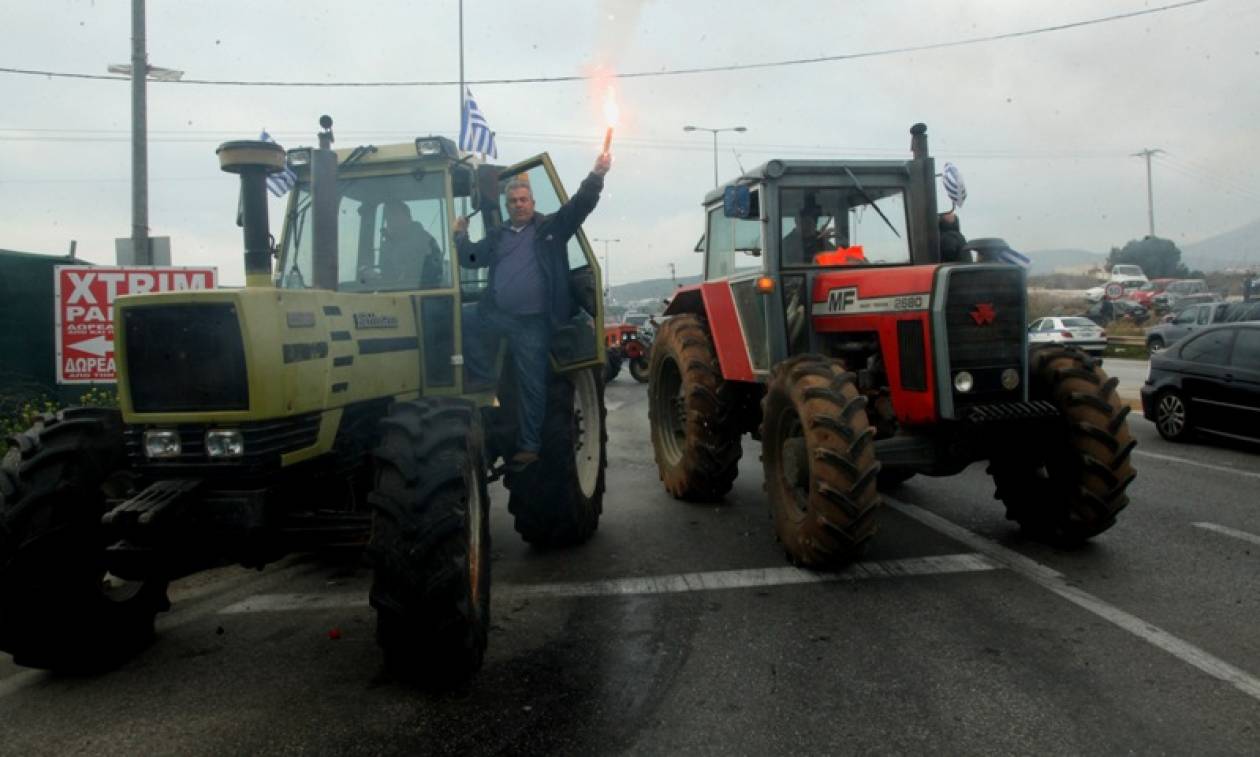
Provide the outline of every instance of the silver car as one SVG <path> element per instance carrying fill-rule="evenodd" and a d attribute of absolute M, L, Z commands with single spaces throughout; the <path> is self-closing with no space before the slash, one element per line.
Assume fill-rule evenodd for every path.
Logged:
<path fill-rule="evenodd" d="M 1084 317 L 1066 316 L 1040 318 L 1029 326 L 1029 344 L 1039 344 L 1054 343 L 1077 347 L 1091 355 L 1101 356 L 1105 350 L 1107 345 L 1106 332 L 1092 321 Z"/>

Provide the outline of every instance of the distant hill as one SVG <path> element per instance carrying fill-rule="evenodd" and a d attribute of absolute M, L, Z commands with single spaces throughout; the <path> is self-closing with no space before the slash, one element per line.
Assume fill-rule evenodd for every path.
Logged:
<path fill-rule="evenodd" d="M 1078 249 L 1052 249 L 1047 250 L 1023 251 L 1031 260 L 1029 275 L 1044 275 L 1059 272 L 1084 272 L 1088 269 L 1096 266 L 1101 267 L 1105 262 L 1107 257 L 1106 253 L 1099 253 Z"/>
<path fill-rule="evenodd" d="M 626 304 L 640 300 L 653 300 L 660 301 L 670 296 L 675 287 L 673 282 L 669 277 L 660 279 L 653 279 L 612 286 L 610 292 L 613 299 L 622 304 Z M 676 284 L 681 285 L 694 284 L 700 282 L 700 277 L 696 275 L 687 277 L 678 277 Z"/>
<path fill-rule="evenodd" d="M 1245 268 L 1260 267 L 1260 218 L 1236 229 L 1193 243 L 1178 245 L 1183 253 L 1182 260 L 1189 268 L 1209 271 L 1233 268 Z"/>

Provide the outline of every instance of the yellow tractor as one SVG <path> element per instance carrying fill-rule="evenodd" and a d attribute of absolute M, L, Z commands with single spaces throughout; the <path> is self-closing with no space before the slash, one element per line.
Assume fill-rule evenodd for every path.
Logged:
<path fill-rule="evenodd" d="M 284 149 L 270 142 L 228 142 L 217 149 L 222 170 L 239 174 L 246 280 L 245 288 L 122 296 L 115 306 L 119 409 L 73 408 L 45 417 L 14 438 L 0 468 L 0 647 L 23 665 L 56 669 L 103 669 L 116 665 L 150 641 L 155 614 L 168 608 L 168 581 L 226 562 L 260 567 L 292 552 L 365 544 L 374 572 L 370 596 L 388 671 L 403 679 L 442 682 L 462 679 L 479 668 L 486 647 L 490 593 L 489 482 L 503 474 L 516 527 L 527 542 L 546 547 L 585 542 L 597 528 L 604 490 L 606 430 L 601 374 L 604 358 L 600 270 L 580 228 L 568 244 L 572 318 L 553 334 L 547 411 L 540 460 L 517 473 L 495 466 L 515 453 L 516 391 L 497 344 L 498 384 L 470 387 L 464 364 L 464 315 L 487 291 L 485 271 L 462 269 L 454 248 L 453 220 L 471 214 L 470 237 L 477 239 L 502 217 L 501 188 L 508 179 L 529 180 L 539 212 L 553 212 L 568 199 L 546 154 L 507 168 L 471 164 L 445 137 L 426 137 L 404 144 L 333 151 L 331 119 L 322 117 L 318 148 Z M 401 208 L 427 232 L 425 265 L 400 265 L 390 250 L 389 217 Z M 294 180 L 278 246 L 269 233 L 266 182 L 284 173 Z"/>

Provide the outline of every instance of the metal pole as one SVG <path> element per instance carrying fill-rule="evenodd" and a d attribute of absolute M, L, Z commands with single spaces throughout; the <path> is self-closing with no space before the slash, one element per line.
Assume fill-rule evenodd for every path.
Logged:
<path fill-rule="evenodd" d="M 131 68 L 132 100 L 132 239 L 134 260 L 141 265 L 152 265 L 152 260 L 148 243 L 147 175 L 146 77 L 148 72 L 145 45 L 145 9 L 144 0 L 132 0 L 132 45 Z"/>
<path fill-rule="evenodd" d="M 1148 220 L 1149 236 L 1155 237 L 1153 203 L 1153 188 L 1151 159 L 1153 155 L 1164 152 L 1164 151 L 1158 148 L 1153 149 L 1145 148 L 1141 151 L 1131 155 L 1135 157 L 1144 157 L 1146 165 L 1148 200 Z"/>
<path fill-rule="evenodd" d="M 460 123 L 460 131 L 462 137 L 464 101 L 463 101 L 465 89 L 464 78 L 464 59 L 463 36 L 463 0 L 459 0 L 458 10 L 459 26 L 459 93 L 460 101 L 459 105 Z"/>
<path fill-rule="evenodd" d="M 716 189 L 719 185 L 718 168 L 718 161 L 717 138 L 718 130 L 712 130 L 713 138 L 714 171 L 714 185 Z"/>

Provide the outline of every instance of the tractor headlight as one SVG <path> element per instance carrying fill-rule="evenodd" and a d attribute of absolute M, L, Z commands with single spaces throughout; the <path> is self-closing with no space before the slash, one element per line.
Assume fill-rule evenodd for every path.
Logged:
<path fill-rule="evenodd" d="M 311 148 L 296 148 L 288 151 L 287 156 L 287 162 L 290 167 L 297 167 L 308 166 L 311 161 Z"/>
<path fill-rule="evenodd" d="M 1003 371 L 1001 375 L 1001 384 L 1005 390 L 1013 390 L 1019 386 L 1020 382 L 1020 376 L 1018 371 L 1012 368 L 1008 368 Z"/>
<path fill-rule="evenodd" d="M 177 430 L 147 430 L 143 435 L 145 455 L 150 458 L 171 458 L 178 457 L 181 453 L 181 443 Z"/>
<path fill-rule="evenodd" d="M 953 385 L 956 390 L 961 393 L 968 393 L 974 388 L 974 377 L 967 371 L 961 371 L 954 375 Z"/>
<path fill-rule="evenodd" d="M 205 447 L 207 456 L 211 458 L 234 458 L 244 456 L 244 441 L 242 433 L 235 429 L 207 430 L 205 437 Z"/>

